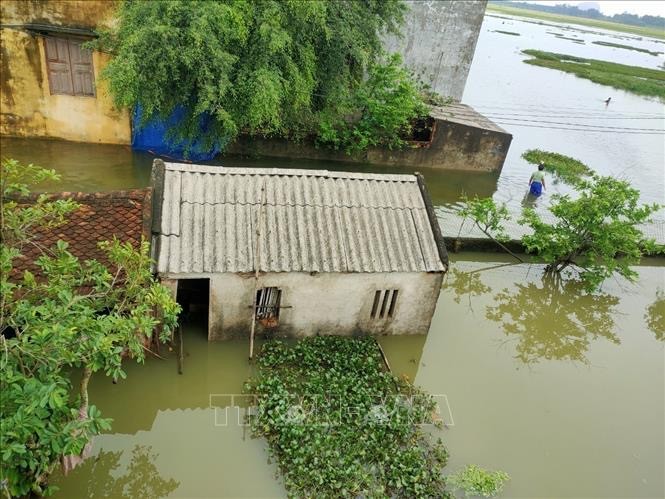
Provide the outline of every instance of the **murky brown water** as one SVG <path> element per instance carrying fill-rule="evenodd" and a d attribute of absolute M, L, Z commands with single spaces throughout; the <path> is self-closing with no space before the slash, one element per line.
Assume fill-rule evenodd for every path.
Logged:
<path fill-rule="evenodd" d="M 540 265 L 511 265 L 499 255 L 454 254 L 452 270 L 445 283 L 428 337 L 387 337 L 380 340 L 395 372 L 404 374 L 441 399 L 443 417 L 450 427 L 441 433 L 453 456 L 446 472 L 453 472 L 469 462 L 506 471 L 512 476 L 504 497 L 626 497 L 665 497 L 665 270 L 662 259 L 646 261 L 636 285 L 610 279 L 599 294 L 584 297 L 575 284 L 543 281 Z M 209 345 L 200 324 L 186 326 L 184 375 L 178 375 L 174 353 L 162 352 L 167 360 L 148 359 L 146 366 L 127 365 L 128 379 L 115 385 L 99 375 L 91 383 L 91 399 L 113 423 L 113 431 L 94 440 L 94 457 L 67 477 L 56 476 L 60 497 L 284 497 L 284 492 L 262 441 L 251 438 L 244 427 L 233 422 L 236 413 L 213 408 L 228 405 L 230 398 L 216 395 L 239 393 L 252 368 L 247 361 L 248 343 L 239 340 Z M 587 160 L 602 173 L 630 177 L 648 201 L 662 201 L 664 152 L 659 137 L 565 132 L 507 127 L 517 135 L 502 176 L 422 170 L 435 205 L 456 204 L 462 192 L 518 203 L 529 173 L 518 155 L 529 146 L 557 150 Z M 500 21 L 492 20 L 483 28 L 466 97 L 487 112 L 529 112 L 547 102 L 547 113 L 566 115 L 563 109 L 588 111 L 608 92 L 589 82 L 523 64 L 518 49 L 535 48 L 571 53 L 579 47 L 567 49 L 534 44 L 543 40 L 542 27 L 514 22 L 524 35 L 516 41 L 490 31 Z M 1 139 L 2 155 L 56 169 L 64 176 L 62 184 L 47 189 L 94 191 L 142 187 L 148 185 L 152 155 L 132 152 L 128 147 L 73 144 L 56 141 Z M 225 165 L 340 169 L 366 171 L 400 171 L 361 165 L 306 161 L 228 159 Z M 616 112 L 663 113 L 659 104 L 612 90 Z M 633 122 L 618 120 L 620 126 L 634 126 Z M 505 71 L 493 71 L 496 63 Z"/>
<path fill-rule="evenodd" d="M 663 296 L 665 269 L 659 259 L 639 268 L 640 282 L 636 285 L 611 281 L 594 297 L 581 296 L 574 284 L 543 282 L 540 265 L 504 265 L 496 255 L 486 261 L 478 254 L 457 254 L 440 298 L 430 333 L 427 337 L 385 337 L 380 340 L 395 372 L 405 374 L 434 395 L 440 395 L 443 419 L 451 426 L 441 433 L 452 455 L 447 471 L 451 472 L 468 463 L 506 470 L 512 477 L 504 497 L 659 497 L 663 496 L 664 442 L 664 399 L 665 303 Z M 65 479 L 58 477 L 59 497 L 284 497 L 284 492 L 260 440 L 252 439 L 244 427 L 237 424 L 237 411 L 211 408 L 230 404 L 228 394 L 238 394 L 252 369 L 247 361 L 248 345 L 244 340 L 208 344 L 201 325 L 186 327 L 184 375 L 177 375 L 175 355 L 163 352 L 167 360 L 148 359 L 146 366 L 128 365 L 128 379 L 114 385 L 104 376 L 93 379 L 90 396 L 106 416 L 114 417 L 113 432 L 94 440 L 94 457 Z"/>

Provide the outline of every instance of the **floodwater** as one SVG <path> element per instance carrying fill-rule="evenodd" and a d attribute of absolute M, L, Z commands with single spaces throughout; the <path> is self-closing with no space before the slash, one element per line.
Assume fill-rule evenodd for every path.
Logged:
<path fill-rule="evenodd" d="M 380 340 L 395 373 L 406 375 L 439 399 L 442 417 L 449 427 L 436 433 L 444 439 L 452 455 L 446 472 L 453 472 L 469 463 L 507 471 L 512 478 L 505 490 L 504 497 L 602 497 L 651 498 L 664 496 L 665 318 L 664 269 L 662 260 L 652 260 L 638 268 L 641 277 L 637 285 L 611 280 L 594 296 L 582 296 L 576 284 L 542 281 L 542 265 L 509 265 L 499 255 L 457 254 L 442 292 L 428 337 L 385 337 Z M 237 422 L 242 410 L 230 408 L 232 394 L 241 394 L 244 380 L 251 375 L 247 340 L 208 344 L 202 324 L 188 324 L 184 334 L 184 375 L 178 375 L 175 354 L 162 350 L 165 360 L 149 359 L 144 366 L 127 364 L 128 378 L 115 385 L 101 375 L 91 381 L 91 398 L 105 416 L 114 418 L 113 432 L 94 439 L 94 456 L 66 478 L 55 477 L 61 490 L 57 497 L 284 497 L 285 493 L 268 459 L 263 441 L 251 438 L 248 430 Z M 233 403 L 243 405 L 241 396 Z"/>
<path fill-rule="evenodd" d="M 663 55 L 655 56 L 628 50 L 596 45 L 592 41 L 603 41 L 645 48 L 652 51 L 664 51 L 663 44 L 631 35 L 591 28 L 559 25 L 561 29 L 535 23 L 531 20 L 520 18 L 501 18 L 485 16 L 462 101 L 469 104 L 498 123 L 513 135 L 513 140 L 494 195 L 495 199 L 506 203 L 513 211 L 518 211 L 533 167 L 520 157 L 523 152 L 532 148 L 553 151 L 580 159 L 600 174 L 629 180 L 641 193 L 643 202 L 665 202 L 665 108 L 662 102 L 594 83 L 560 71 L 528 65 L 522 61 L 529 58 L 520 52 L 525 49 L 534 49 L 657 69 L 665 61 Z M 567 192 L 566 184 L 550 182 L 540 204 L 546 205 L 552 194 Z M 583 44 L 557 38 L 552 32 L 584 40 Z M 494 30 L 517 32 L 520 36 L 503 35 Z M 604 102 L 609 96 L 612 100 L 607 107 Z"/>
<path fill-rule="evenodd" d="M 662 259 L 644 261 L 637 285 L 610 278 L 597 295 L 585 296 L 575 284 L 544 281 L 540 264 L 511 265 L 499 255 L 453 254 L 452 269 L 444 284 L 429 336 L 380 338 L 395 373 L 404 374 L 438 397 L 448 428 L 440 432 L 452 455 L 446 472 L 453 472 L 471 462 L 512 475 L 503 496 L 524 498 L 623 497 L 665 497 L 665 269 Z M 174 352 L 162 351 L 163 360 L 150 358 L 144 366 L 127 364 L 128 378 L 115 385 L 100 375 L 91 381 L 91 399 L 113 423 L 113 431 L 94 439 L 93 457 L 67 477 L 55 476 L 60 497 L 283 497 L 285 493 L 261 440 L 251 438 L 246 428 L 238 424 L 229 394 L 238 394 L 252 370 L 245 341 L 208 344 L 202 324 L 186 324 L 184 374 L 178 376 Z M 561 73 L 523 64 L 520 49 L 533 48 L 653 67 L 661 58 L 589 44 L 591 40 L 600 39 L 659 50 L 662 45 L 636 39 L 622 40 L 599 34 L 573 32 L 525 22 L 486 17 L 464 99 L 487 114 L 505 117 L 503 126 L 515 136 L 502 174 L 473 174 L 422 170 L 434 202 L 442 216 L 465 194 L 496 197 L 517 210 L 532 168 L 519 158 L 524 149 L 539 147 L 581 158 L 600 173 L 626 177 L 641 191 L 645 202 L 665 200 L 663 136 L 519 127 L 511 117 L 618 127 L 663 128 L 663 105 Z M 148 185 L 152 156 L 117 146 L 83 145 L 54 141 L 2 139 L 2 155 L 56 169 L 64 178 L 58 189 L 87 191 L 136 188 Z M 395 172 L 400 169 L 311 161 L 223 159 L 225 165 L 340 169 Z M 547 30 L 585 39 L 585 45 L 556 38 Z M 554 192 L 565 192 L 561 184 L 552 186 L 542 203 Z M 521 32 L 521 37 L 498 34 L 495 29 Z M 606 109 L 602 101 L 610 95 L 613 101 Z"/>

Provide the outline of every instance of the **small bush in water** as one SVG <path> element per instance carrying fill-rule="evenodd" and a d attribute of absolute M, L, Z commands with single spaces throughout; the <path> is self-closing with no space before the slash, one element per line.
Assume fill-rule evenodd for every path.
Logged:
<path fill-rule="evenodd" d="M 504 483 L 510 479 L 509 475 L 502 471 L 488 471 L 473 465 L 468 465 L 465 469 L 447 478 L 447 482 L 453 489 L 460 489 L 467 495 L 472 495 L 486 497 L 493 497 L 502 491 Z"/>

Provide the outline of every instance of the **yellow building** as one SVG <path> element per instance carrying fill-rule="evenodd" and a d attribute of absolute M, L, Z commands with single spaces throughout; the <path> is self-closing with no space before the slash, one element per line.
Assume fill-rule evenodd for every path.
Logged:
<path fill-rule="evenodd" d="M 80 44 L 94 37 L 94 29 L 108 27 L 113 23 L 117 2 L 92 0 L 80 1 L 6 0 L 0 2 L 1 31 L 0 106 L 0 133 L 5 136 L 56 138 L 80 142 L 126 144 L 131 142 L 130 114 L 114 107 L 106 85 L 98 76 L 110 57 L 106 54 L 82 49 Z"/>

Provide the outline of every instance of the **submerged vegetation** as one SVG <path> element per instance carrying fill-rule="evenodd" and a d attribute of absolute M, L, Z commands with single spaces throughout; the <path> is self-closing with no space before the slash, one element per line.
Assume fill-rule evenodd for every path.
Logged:
<path fill-rule="evenodd" d="M 546 171 L 565 182 L 570 184 L 574 184 L 586 177 L 590 176 L 592 173 L 591 169 L 584 163 L 574 158 L 554 152 L 545 151 L 537 149 L 531 149 L 524 152 L 522 156 L 526 161 L 534 165 L 543 164 Z"/>
<path fill-rule="evenodd" d="M 460 489 L 468 496 L 492 497 L 500 493 L 503 488 L 504 483 L 510 478 L 507 473 L 500 471 L 488 471 L 473 465 L 468 465 L 465 469 L 455 474 L 448 477 L 447 480 L 452 489 Z"/>
<path fill-rule="evenodd" d="M 661 28 L 646 26 L 636 26 L 623 23 L 597 19 L 591 19 L 547 12 L 543 12 L 522 8 L 515 7 L 502 3 L 488 3 L 487 8 L 488 14 L 496 13 L 554 22 L 587 26 L 616 31 L 630 33 L 658 38 L 665 39 L 665 30 Z"/>
<path fill-rule="evenodd" d="M 568 55 L 529 49 L 522 52 L 534 58 L 523 60 L 528 64 L 564 71 L 599 84 L 634 93 L 638 95 L 657 97 L 665 101 L 665 71 L 632 66 L 592 59 L 587 59 Z"/>
<path fill-rule="evenodd" d="M 441 472 L 447 461 L 448 454 L 440 439 L 435 440 L 423 427 L 435 423 L 436 400 L 404 380 L 383 369 L 381 354 L 373 338 L 331 337 L 305 338 L 292 347 L 275 340 L 264 345 L 258 359 L 259 372 L 257 378 L 248 383 L 247 390 L 258 398 L 258 412 L 250 419 L 254 435 L 267 438 L 271 456 L 276 459 L 290 497 L 450 497 Z"/>
<path fill-rule="evenodd" d="M 0 390 L 3 399 L 0 408 L 0 446 L 2 453 L 0 473 L 4 496 L 46 495 L 54 491 L 48 477 L 61 462 L 65 472 L 83 459 L 92 436 L 109 429 L 111 421 L 103 418 L 88 396 L 88 385 L 93 374 L 100 371 L 114 379 L 126 377 L 121 360 L 127 356 L 141 363 L 144 359 L 148 341 L 154 341 L 159 326 L 158 341 L 167 342 L 174 327 L 179 309 L 166 288 L 157 283 L 151 272 L 148 245 L 145 241 L 138 248 L 118 240 L 102 243 L 108 262 L 81 261 L 69 251 L 67 244 L 59 240 L 54 248 L 42 248 L 33 237 L 41 229 L 59 227 L 79 205 L 69 200 L 50 201 L 45 195 L 28 202 L 21 202 L 35 184 L 59 179 L 54 171 L 3 159 L 1 168 L 2 220 L 2 243 L 0 251 Z M 15 265 L 26 260 L 22 250 L 31 246 L 40 248 L 42 254 L 32 263 L 38 272 L 16 270 Z M 73 390 L 70 374 L 75 368 L 83 372 L 79 390 Z"/>
<path fill-rule="evenodd" d="M 190 146 L 198 140 L 207 150 L 216 145 L 223 147 L 239 135 L 284 137 L 293 140 L 311 138 L 351 152 L 375 145 L 397 147 L 407 144 L 402 138 L 409 123 L 427 113 L 421 87 L 411 75 L 402 68 L 400 59 L 383 54 L 381 38 L 385 33 L 398 33 L 406 7 L 402 0 L 375 2 L 285 2 L 279 1 L 249 2 L 194 2 L 178 0 L 166 2 L 126 1 L 120 5 L 118 28 L 103 33 L 94 46 L 110 52 L 113 57 L 102 74 L 118 107 L 142 109 L 139 126 L 153 119 L 167 120 L 178 112 L 183 118 L 171 131 L 172 138 Z"/>
<path fill-rule="evenodd" d="M 507 35 L 517 36 L 521 36 L 521 34 L 516 32 L 500 30 L 494 30 L 494 32 Z"/>
<path fill-rule="evenodd" d="M 654 51 L 638 47 L 610 42 L 602 41 L 594 41 L 591 43 L 598 45 L 629 50 L 645 53 L 655 56 L 662 54 L 662 52 Z"/>

